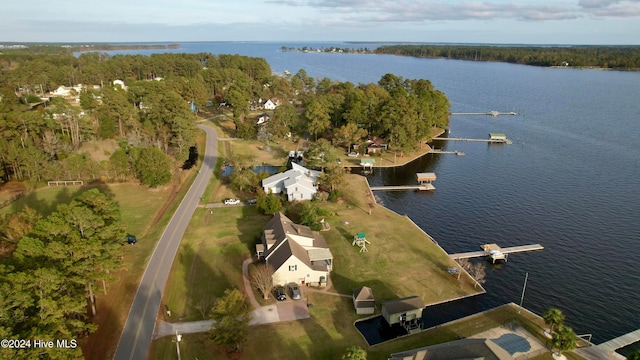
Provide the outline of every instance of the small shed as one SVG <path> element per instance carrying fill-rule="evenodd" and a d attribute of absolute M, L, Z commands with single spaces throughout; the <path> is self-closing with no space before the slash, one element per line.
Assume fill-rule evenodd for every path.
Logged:
<path fill-rule="evenodd" d="M 390 326 L 398 324 L 406 329 L 410 334 L 421 330 L 421 321 L 423 310 L 425 305 L 421 299 L 417 296 L 411 296 L 403 298 L 385 301 L 381 303 L 382 307 L 381 311 L 384 318 Z"/>
<path fill-rule="evenodd" d="M 506 142 L 507 138 L 505 134 L 503 133 L 489 133 L 490 140 L 493 141 L 502 142 Z"/>
<path fill-rule="evenodd" d="M 355 309 L 357 314 L 374 314 L 375 310 L 375 301 L 373 293 L 371 288 L 364 286 L 359 288 L 353 289 L 353 296 L 352 296 Z"/>

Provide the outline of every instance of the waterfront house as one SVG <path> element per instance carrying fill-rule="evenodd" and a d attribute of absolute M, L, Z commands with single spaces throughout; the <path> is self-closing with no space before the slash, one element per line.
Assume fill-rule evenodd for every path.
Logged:
<path fill-rule="evenodd" d="M 287 195 L 288 201 L 305 200 L 311 200 L 317 191 L 317 186 L 316 184 L 320 171 L 310 170 L 298 164 L 291 162 L 292 169 L 274 175 L 267 178 L 262 181 L 262 186 L 265 193 L 269 193 L 278 194 L 283 193 Z"/>
<path fill-rule="evenodd" d="M 324 238 L 318 233 L 303 225 L 296 224 L 279 211 L 262 230 L 262 242 L 255 247 L 259 258 L 264 258 L 267 264 L 274 269 L 273 281 L 275 285 L 284 285 L 289 283 L 306 284 L 314 286 L 326 286 L 329 274 L 332 270 L 333 256 Z"/>

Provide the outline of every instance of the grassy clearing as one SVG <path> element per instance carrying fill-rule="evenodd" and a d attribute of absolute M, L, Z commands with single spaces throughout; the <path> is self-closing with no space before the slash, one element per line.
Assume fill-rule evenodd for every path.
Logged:
<path fill-rule="evenodd" d="M 445 252 L 407 218 L 396 214 L 383 207 L 374 205 L 365 178 L 355 175 L 348 175 L 343 191 L 346 201 L 339 204 L 323 204 L 322 206 L 333 211 L 338 215 L 327 219 L 331 226 L 331 230 L 323 233 L 334 256 L 334 271 L 331 276 L 332 284 L 339 292 L 349 294 L 353 288 L 365 285 L 372 288 L 377 301 L 414 295 L 418 295 L 428 304 L 477 293 L 481 288 L 474 288 L 472 279 L 464 275 L 458 280 L 447 273 L 447 269 L 456 265 Z M 359 246 L 352 246 L 353 235 L 364 231 L 369 242 L 367 252 L 359 253 Z"/>
<path fill-rule="evenodd" d="M 209 209 L 201 208 L 197 209 L 186 232 L 173 265 L 164 295 L 164 303 L 168 305 L 172 313 L 171 321 L 187 321 L 202 320 L 206 315 L 199 309 L 206 305 L 210 306 L 215 298 L 221 296 L 226 288 L 243 288 L 241 269 L 242 262 L 253 253 L 262 228 L 271 217 L 259 214 L 255 206 L 233 207 Z"/>

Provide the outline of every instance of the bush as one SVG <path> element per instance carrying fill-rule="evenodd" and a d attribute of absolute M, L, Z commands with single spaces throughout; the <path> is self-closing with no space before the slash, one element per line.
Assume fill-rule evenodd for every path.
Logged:
<path fill-rule="evenodd" d="M 342 193 L 340 190 L 334 189 L 329 193 L 328 200 L 332 202 L 336 202 L 337 201 L 342 197 Z"/>

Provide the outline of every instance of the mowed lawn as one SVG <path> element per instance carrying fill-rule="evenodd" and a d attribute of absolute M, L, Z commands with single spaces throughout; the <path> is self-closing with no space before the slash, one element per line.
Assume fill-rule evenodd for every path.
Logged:
<path fill-rule="evenodd" d="M 332 290 L 349 295 L 354 287 L 365 285 L 372 287 L 377 301 L 418 294 L 427 304 L 481 292 L 481 287 L 475 288 L 470 278 L 463 276 L 459 281 L 445 271 L 454 264 L 448 257 L 430 238 L 407 219 L 379 206 L 369 207 L 373 200 L 365 179 L 357 175 L 349 175 L 343 186 L 344 201 L 337 203 L 323 203 L 319 206 L 333 210 L 337 215 L 327 218 L 332 230 L 323 232 L 334 256 L 334 270 L 331 276 Z M 165 302 L 171 310 L 171 319 L 164 315 L 166 321 L 192 321 L 207 318 L 202 306 L 208 306 L 228 288 L 242 288 L 241 262 L 252 255 L 263 228 L 271 216 L 260 215 L 255 207 L 244 206 L 207 209 L 198 209 L 186 233 L 173 266 L 165 295 Z M 311 319 L 252 327 L 247 343 L 244 347 L 244 358 L 303 358 L 318 359 L 339 358 L 348 346 L 359 345 L 366 349 L 366 344 L 352 323 L 363 316 L 355 315 L 351 299 L 331 295 L 305 292 L 303 287 L 303 294 L 310 307 Z M 184 358 L 224 358 L 225 354 L 209 341 L 207 334 L 185 335 L 180 346 Z M 175 351 L 175 343 L 168 337 L 153 342 L 151 358 L 171 359 Z M 353 235 L 361 231 L 365 232 L 371 243 L 367 245 L 369 252 L 360 253 L 358 247 L 351 245 Z"/>
<path fill-rule="evenodd" d="M 223 294 L 225 289 L 234 288 L 243 289 L 241 266 L 243 261 L 255 254 L 255 245 L 260 238 L 262 228 L 271 217 L 260 214 L 255 206 L 231 206 L 211 209 L 197 208 L 183 239 L 172 267 L 162 302 L 168 306 L 172 316 L 163 315 L 168 322 L 201 320 L 208 315 L 201 309 L 211 307 L 215 299 Z"/>

